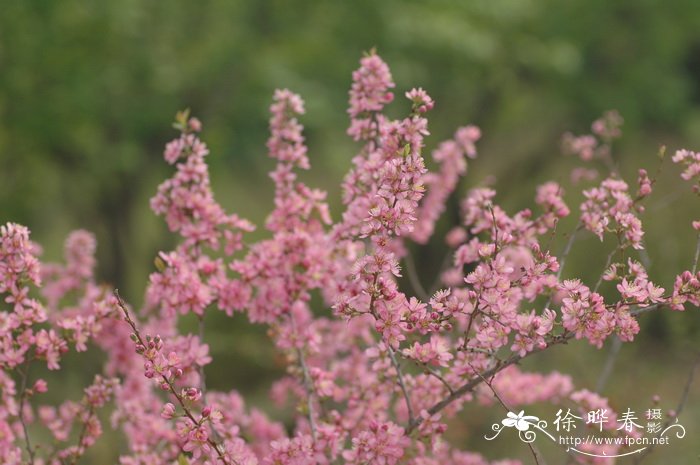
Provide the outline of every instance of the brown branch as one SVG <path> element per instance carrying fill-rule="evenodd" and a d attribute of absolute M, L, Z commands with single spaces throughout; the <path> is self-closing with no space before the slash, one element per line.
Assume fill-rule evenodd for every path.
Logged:
<path fill-rule="evenodd" d="M 452 260 L 454 254 L 453 250 L 448 249 L 442 260 L 439 270 L 435 278 L 428 291 L 428 295 L 433 295 L 437 291 L 440 286 L 443 272 L 447 270 Z"/>
<path fill-rule="evenodd" d="M 404 258 L 406 266 L 407 275 L 410 283 L 414 291 L 422 301 L 427 302 L 430 298 L 430 297 L 421 283 L 417 273 L 414 260 L 409 250 L 407 252 Z"/>
<path fill-rule="evenodd" d="M 559 281 L 561 278 L 565 264 L 570 253 L 579 231 L 583 229 L 583 225 L 579 222 L 573 232 L 570 236 L 563 251 L 559 260 L 559 269 L 557 273 L 557 280 Z"/>
<path fill-rule="evenodd" d="M 183 398 L 176 390 L 171 380 L 166 376 L 161 373 L 161 378 L 168 388 L 168 391 L 174 396 L 184 412 L 187 418 L 191 420 L 196 425 L 201 425 L 201 420 L 198 421 L 186 405 Z M 147 345 L 143 339 L 134 321 L 132 320 L 124 302 L 119 294 L 118 289 L 114 289 L 114 295 L 118 304 L 125 316 L 125 320 L 132 330 L 137 340 L 143 347 L 147 347 Z M 220 445 L 209 437 L 206 442 L 213 448 L 224 465 L 229 465 L 229 462 L 219 446 Z M 238 465 L 238 463 L 233 459 L 233 464 Z"/>
<path fill-rule="evenodd" d="M 84 421 L 77 443 L 77 449 L 72 456 L 71 460 L 70 465 L 75 465 L 80 457 L 84 454 L 85 450 L 83 443 L 85 436 L 87 432 L 88 424 L 90 420 L 94 414 L 94 407 L 90 406 L 88 409 L 88 413 L 86 421 Z"/>
<path fill-rule="evenodd" d="M 19 410 L 19 418 L 23 431 L 25 442 L 25 449 L 27 450 L 29 457 L 29 464 L 34 465 L 35 455 L 34 450 L 31 445 L 28 429 L 24 415 L 24 408 L 27 396 L 27 385 L 29 374 L 29 370 L 31 359 L 26 359 L 24 366 L 24 370 L 18 370 L 21 376 L 21 390 Z"/>
<path fill-rule="evenodd" d="M 474 371 L 490 389 L 498 401 L 509 414 L 512 410 L 503 400 L 499 395 L 495 389 L 490 381 L 485 378 L 475 370 L 473 366 L 471 367 Z M 547 465 L 543 458 L 540 451 L 531 442 L 526 442 L 526 443 L 532 454 L 535 461 L 536 465 Z"/>
<path fill-rule="evenodd" d="M 482 383 L 484 378 L 490 378 L 509 366 L 517 363 L 531 355 L 542 351 L 557 344 L 565 343 L 573 337 L 575 333 L 566 332 L 563 334 L 555 337 L 543 348 L 536 348 L 531 352 L 524 355 L 515 354 L 503 361 L 498 362 L 495 366 L 477 375 L 477 377 L 470 380 L 456 389 L 448 396 L 435 404 L 427 410 L 429 415 L 434 415 L 464 395 L 473 391 L 476 387 Z M 408 435 L 417 428 L 423 421 L 423 417 L 418 417 L 408 424 L 406 431 Z"/>
<path fill-rule="evenodd" d="M 201 385 L 202 395 L 204 398 L 206 391 L 206 380 L 205 375 L 204 364 L 199 366 L 200 385 Z M 198 319 L 198 335 L 200 344 L 204 344 L 204 318 L 202 314 Z"/>
<path fill-rule="evenodd" d="M 450 394 L 454 392 L 454 390 L 444 377 L 436 370 L 428 366 L 427 364 L 423 363 L 423 368 L 425 372 L 439 380 L 447 389 Z"/>
<path fill-rule="evenodd" d="M 303 375 L 304 387 L 307 393 L 308 399 L 307 405 L 308 409 L 308 417 L 313 439 L 316 440 L 317 436 L 317 429 L 315 417 L 314 403 L 316 396 L 312 379 L 310 375 L 303 351 L 302 349 L 297 347 L 296 352 Z M 296 334 L 296 326 L 293 314 L 290 313 L 289 318 L 294 331 Z"/>
<path fill-rule="evenodd" d="M 591 292 L 597 292 L 602 283 L 605 273 L 610 266 L 613 258 L 615 254 L 622 248 L 618 245 L 615 249 L 613 249 L 607 257 L 605 267 L 604 265 L 603 272 L 600 276 L 595 286 Z"/>
<path fill-rule="evenodd" d="M 396 359 L 394 351 L 388 341 L 386 341 L 386 346 L 392 363 L 397 373 L 397 382 L 399 385 L 405 400 L 409 417 L 409 424 L 413 423 L 415 419 L 409 395 L 403 378 L 403 374 L 399 365 Z M 377 271 L 374 275 L 369 304 L 368 309 L 369 313 L 379 322 L 379 317 L 374 309 L 374 305 L 376 301 L 375 293 L 376 291 L 376 285 L 378 281 L 379 274 Z"/>
<path fill-rule="evenodd" d="M 509 366 L 515 364 L 532 355 L 543 351 L 553 346 L 566 343 L 574 337 L 575 333 L 566 331 L 563 334 L 555 336 L 542 348 L 538 347 L 522 356 L 518 354 L 514 354 L 510 357 L 504 360 L 497 362 L 495 366 L 477 375 L 477 377 L 470 380 L 456 389 L 448 396 L 435 404 L 427 410 L 430 415 L 437 413 L 464 395 L 474 390 L 482 382 L 482 378 L 490 378 Z M 656 304 L 646 307 L 638 308 L 630 312 L 633 316 L 656 309 L 662 306 L 661 304 Z M 407 434 L 409 434 L 417 428 L 423 421 L 422 417 L 418 417 L 408 424 L 407 429 Z"/>
<path fill-rule="evenodd" d="M 397 380 L 402 392 L 405 399 L 407 409 L 409 418 L 409 424 L 416 420 L 415 418 L 410 399 L 403 377 L 403 375 L 399 364 L 395 356 L 393 348 L 388 344 L 387 345 L 388 351 L 393 365 L 397 373 Z"/>
<path fill-rule="evenodd" d="M 620 352 L 622 345 L 622 340 L 616 335 L 613 339 L 610 349 L 610 351 L 600 375 L 597 381 L 596 388 L 596 392 L 600 393 L 604 388 L 611 374 L 618 356 Z"/>

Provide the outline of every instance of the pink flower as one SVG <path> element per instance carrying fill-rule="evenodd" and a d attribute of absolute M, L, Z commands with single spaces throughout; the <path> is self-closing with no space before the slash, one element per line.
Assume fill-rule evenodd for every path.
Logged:
<path fill-rule="evenodd" d="M 361 67 L 353 73 L 353 84 L 350 93 L 350 109 L 348 111 L 353 119 L 363 113 L 382 110 L 383 106 L 393 100 L 393 94 L 387 90 L 393 88 L 394 84 L 388 67 L 377 54 L 371 54 L 361 59 Z"/>
<path fill-rule="evenodd" d="M 37 379 L 34 384 L 32 388 L 33 391 L 37 393 L 43 393 L 47 392 L 48 388 L 46 381 L 42 379 Z"/>
<path fill-rule="evenodd" d="M 443 366 L 444 367 L 448 366 L 448 362 L 454 357 L 449 351 L 449 347 L 446 340 L 436 336 L 433 336 L 428 343 L 424 344 L 415 343 L 411 348 L 402 350 L 405 356 L 416 360 L 427 365 Z"/>
<path fill-rule="evenodd" d="M 434 107 L 434 102 L 426 92 L 421 88 L 415 88 L 410 91 L 406 92 L 405 96 L 413 102 L 414 109 L 419 113 L 425 113 L 430 110 Z"/>
<path fill-rule="evenodd" d="M 370 461 L 378 464 L 395 465 L 404 456 L 404 451 L 408 445 L 409 439 L 404 434 L 404 430 L 391 422 L 383 423 L 371 422 L 369 426 L 369 429 L 361 432 L 356 438 L 353 438 L 353 449 L 349 451 L 344 452 L 343 457 L 351 464 L 361 464 Z"/>
<path fill-rule="evenodd" d="M 644 169 L 638 171 L 636 192 L 616 173 L 584 192 L 576 234 L 562 233 L 561 219 L 571 214 L 561 184 L 547 181 L 535 189 L 535 207 L 512 211 L 500 205 L 493 178 L 474 180 L 444 238 L 449 250 L 442 266 L 425 266 L 418 245 L 433 240 L 441 218 L 476 152 L 482 131 L 474 125 L 458 128 L 451 139 L 438 144 L 427 167 L 424 155 L 429 129 L 426 114 L 436 103 L 421 87 L 407 92 L 412 109 L 396 120 L 383 112 L 395 87 L 388 66 L 373 52 L 361 60 L 349 94 L 350 135 L 360 145 L 342 184 L 341 210 L 332 215 L 325 192 L 302 183 L 299 171 L 311 168 L 301 120 L 306 109 L 300 96 L 286 89 L 276 91 L 270 109 L 268 152 L 273 161 L 270 177 L 274 193 L 262 236 L 249 237 L 253 224 L 225 210 L 215 199 L 207 164 L 208 146 L 199 138 L 202 122 L 183 111 L 176 118 L 177 137 L 165 146 L 164 158 L 172 172 L 151 200 L 151 208 L 179 238 L 172 250 L 158 252 L 142 309 L 133 309 L 96 280 L 95 236 L 81 229 L 68 235 L 62 264 L 41 264 L 27 228 L 8 222 L 0 231 L 0 355 L 0 463 L 19 463 L 26 455 L 24 434 L 17 418 L 30 424 L 36 417 L 51 434 L 56 447 L 35 446 L 36 462 L 76 463 L 101 434 L 100 409 L 113 405 L 112 425 L 123 432 L 126 445 L 119 460 L 122 465 L 162 464 L 184 459 L 193 465 L 278 465 L 347 464 L 488 465 L 479 454 L 458 451 L 442 438 L 451 419 L 472 402 L 493 406 L 498 398 L 514 408 L 506 422 L 526 431 L 524 404 L 571 401 L 582 411 L 607 409 L 610 423 L 616 418 L 606 399 L 586 390 L 577 390 L 567 374 L 526 372 L 517 366 L 520 359 L 573 339 L 584 339 L 599 349 L 612 334 L 631 342 L 640 331 L 636 313 L 665 305 L 677 311 L 700 303 L 700 274 L 694 269 L 677 274 L 669 296 L 635 257 L 643 246 L 642 201 L 652 194 L 654 181 Z M 209 343 L 217 342 L 203 324 L 213 321 L 206 312 L 217 308 L 229 315 L 266 326 L 281 375 L 269 390 L 285 423 L 271 419 L 233 390 L 224 392 L 208 389 L 203 368 L 212 362 Z M 80 396 L 51 407 L 24 401 L 48 388 L 30 365 L 44 362 L 55 371 L 69 345 L 79 351 L 103 350 L 107 377 L 97 376 Z M 592 135 L 564 136 L 565 150 L 585 160 L 610 161 L 612 140 L 621 135 L 622 118 L 610 111 L 592 125 Z M 608 245 L 615 244 L 602 276 L 580 279 L 564 260 L 577 238 L 582 227 Z M 700 155 L 683 149 L 672 157 L 700 193 Z M 563 253 L 559 255 L 559 242 L 571 240 Z M 592 181 L 590 169 L 576 176 Z M 515 465 L 515 460 L 492 463 Z"/>
<path fill-rule="evenodd" d="M 175 413 L 175 406 L 171 403 L 166 403 L 163 407 L 161 413 L 161 417 L 165 419 L 171 419 L 174 417 Z"/>

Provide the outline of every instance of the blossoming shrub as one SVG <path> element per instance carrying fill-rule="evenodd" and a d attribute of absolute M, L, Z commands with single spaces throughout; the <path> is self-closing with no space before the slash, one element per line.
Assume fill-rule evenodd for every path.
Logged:
<path fill-rule="evenodd" d="M 428 292 L 414 278 L 415 296 L 398 288 L 403 262 L 410 263 L 408 243 L 426 244 L 476 149 L 481 132 L 474 126 L 461 127 L 432 153 L 437 170 L 426 170 L 423 151 L 432 99 L 420 88 L 404 93 L 412 109 L 404 119 L 391 120 L 382 111 L 394 99 L 391 71 L 377 54 L 368 54 L 354 73 L 350 97 L 348 133 L 360 147 L 342 184 L 344 211 L 330 214 L 325 193 L 297 181 L 297 171 L 311 168 L 299 118 L 304 112 L 303 99 L 287 90 L 276 91 L 271 109 L 269 153 L 278 163 L 270 174 L 275 188 L 274 206 L 265 223 L 269 238 L 250 244 L 245 237 L 256 226 L 219 206 L 211 189 L 200 122 L 183 112 L 176 119 L 179 137 L 166 145 L 165 160 L 175 169 L 172 177 L 161 184 L 150 206 L 182 240 L 174 251 L 161 252 L 148 282 L 144 307 L 137 312 L 115 291 L 94 281 L 96 239 L 86 231 L 74 231 L 66 240 L 64 265 L 39 263 L 40 248 L 30 240 L 28 228 L 10 222 L 0 229 L 0 293 L 5 297 L 0 318 L 0 457 L 2 464 L 75 464 L 102 434 L 99 412 L 112 400 L 111 427 L 121 429 L 127 442 L 119 461 L 122 465 L 187 464 L 438 464 L 481 465 L 490 463 L 478 453 L 460 450 L 442 439 L 450 420 L 469 403 L 494 404 L 494 395 L 509 409 L 544 401 L 567 402 L 575 409 L 609 408 L 606 398 L 576 387 L 565 373 L 528 373 L 515 366 L 521 359 L 576 338 L 599 347 L 611 336 L 631 342 L 639 331 L 638 314 L 655 309 L 681 310 L 700 303 L 700 273 L 680 269 L 674 283 L 653 283 L 637 257 L 645 242 L 640 215 L 656 181 L 643 168 L 632 186 L 618 176 L 610 154 L 610 142 L 620 135 L 620 116 L 610 112 L 594 124 L 592 135 L 565 135 L 564 148 L 585 160 L 602 159 L 611 171 L 599 185 L 584 191 L 585 201 L 573 210 L 566 204 L 563 187 L 548 181 L 535 192 L 535 207 L 510 214 L 497 205 L 494 189 L 473 188 L 461 202 L 461 223 L 445 237 L 454 257 Z M 204 367 L 212 361 L 203 334 L 180 334 L 177 320 L 193 312 L 202 322 L 205 312 L 245 313 L 251 322 L 268 325 L 271 340 L 286 364 L 286 375 L 270 386 L 270 397 L 282 406 L 292 404 L 293 424 L 282 424 L 246 402 L 236 391 L 216 392 L 205 388 Z M 60 371 L 61 357 L 70 349 L 104 351 L 105 369 L 81 395 L 58 406 L 42 405 L 42 395 L 51 387 L 30 372 L 34 364 Z M 590 233 L 616 242 L 597 283 L 562 278 L 562 266 L 577 235 Z M 700 154 L 681 149 L 673 156 L 696 193 L 700 188 Z M 580 218 L 562 255 L 548 249 L 559 220 L 572 214 Z M 598 291 L 604 280 L 617 290 L 616 298 L 606 301 Z M 45 428 L 54 439 L 40 445 L 33 434 Z M 571 174 L 590 181 L 596 174 L 581 167 Z M 310 308 L 313 295 L 323 300 L 323 308 Z M 615 453 L 626 446 L 607 446 L 604 453 Z M 513 465 L 520 461 L 504 459 L 490 464 Z"/>

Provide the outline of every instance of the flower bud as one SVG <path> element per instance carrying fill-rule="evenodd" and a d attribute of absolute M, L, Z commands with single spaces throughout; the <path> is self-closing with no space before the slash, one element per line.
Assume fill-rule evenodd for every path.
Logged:
<path fill-rule="evenodd" d="M 161 417 L 165 419 L 172 419 L 175 413 L 175 407 L 172 403 L 168 403 L 163 406 L 162 412 L 161 410 Z"/>

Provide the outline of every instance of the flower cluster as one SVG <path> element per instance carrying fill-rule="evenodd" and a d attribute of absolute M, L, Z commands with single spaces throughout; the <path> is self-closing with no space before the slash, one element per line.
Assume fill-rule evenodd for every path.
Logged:
<path fill-rule="evenodd" d="M 565 153 L 578 156 L 584 161 L 590 161 L 594 159 L 601 159 L 610 162 L 611 150 L 611 143 L 622 135 L 621 127 L 623 123 L 623 119 L 618 112 L 614 110 L 609 110 L 602 117 L 594 121 L 591 126 L 592 134 L 587 134 L 579 136 L 575 136 L 570 133 L 565 133 L 562 142 L 563 148 Z"/>
<path fill-rule="evenodd" d="M 583 192 L 587 200 L 581 205 L 581 219 L 586 229 L 594 233 L 602 240 L 605 232 L 615 233 L 620 241 L 624 241 L 636 249 L 643 249 L 642 239 L 643 233 L 641 222 L 636 214 L 634 199 L 629 195 L 627 183 L 619 179 L 609 178 L 602 182 L 599 187 L 590 189 Z"/>
<path fill-rule="evenodd" d="M 589 390 L 577 388 L 571 375 L 529 372 L 515 365 L 521 360 L 577 338 L 600 348 L 612 335 L 630 342 L 639 331 L 639 314 L 664 307 L 679 310 L 700 305 L 700 274 L 695 263 L 664 288 L 650 279 L 643 255 L 642 203 L 653 194 L 654 178 L 640 168 L 634 197 L 612 161 L 612 141 L 620 136 L 621 117 L 613 111 L 592 124 L 592 135 L 565 136 L 565 148 L 583 159 L 607 162 L 610 175 L 597 186 L 583 191 L 584 200 L 576 210 L 561 184 L 547 181 L 534 191 L 534 208 L 511 212 L 499 205 L 495 188 L 472 185 L 460 202 L 459 223 L 446 234 L 447 258 L 432 287 L 422 286 L 410 252 L 431 240 L 447 204 L 476 155 L 481 132 L 477 126 L 464 125 L 432 152 L 435 169 L 430 170 L 423 157 L 428 132 L 427 114 L 436 104 L 421 87 L 406 91 L 406 116 L 393 119 L 385 114 L 395 86 L 388 66 L 374 51 L 361 59 L 349 94 L 350 137 L 361 145 L 343 182 L 342 211 L 333 220 L 324 192 L 300 182 L 297 171 L 311 169 L 311 159 L 300 120 L 305 112 L 303 99 L 287 89 L 274 92 L 267 149 L 276 166 L 270 174 L 275 195 L 262 240 L 243 239 L 255 226 L 220 206 L 213 195 L 206 158 L 210 152 L 199 136 L 203 124 L 184 111 L 176 116 L 177 138 L 167 144 L 163 155 L 174 174 L 159 187 L 150 206 L 181 239 L 175 249 L 158 253 L 141 309 L 133 309 L 116 293 L 94 281 L 96 238 L 86 231 L 75 231 L 65 242 L 65 263 L 41 265 L 27 228 L 10 223 L 0 228 L 0 294 L 5 302 L 0 312 L 0 459 L 1 463 L 76 464 L 102 432 L 98 411 L 115 399 L 110 425 L 123 431 L 126 444 L 119 458 L 120 465 L 303 465 L 310 464 L 519 465 L 519 460 L 492 461 L 451 444 L 445 436 L 467 403 L 483 406 L 570 402 L 574 409 L 609 409 L 608 400 Z M 266 325 L 285 372 L 270 388 L 270 397 L 287 416 L 276 418 L 247 403 L 236 390 L 217 391 L 207 387 L 205 368 L 211 363 L 204 322 L 206 313 L 215 310 L 244 313 L 250 322 Z M 61 357 L 70 349 L 103 351 L 106 364 L 82 399 L 55 406 L 38 404 L 48 385 L 44 379 L 30 375 L 29 366 L 39 363 L 53 370 L 61 369 Z M 617 241 L 596 283 L 588 283 L 563 267 L 579 233 Z M 681 178 L 695 182 L 700 178 L 698 155 L 682 149 L 672 159 L 686 168 Z M 560 255 L 549 246 L 566 220 L 578 223 Z M 47 428 L 57 446 L 40 448 L 33 439 L 37 428 Z M 181 317 L 192 314 L 199 327 L 195 335 L 182 330 Z M 576 178 L 593 180 L 591 171 L 578 171 Z"/>
<path fill-rule="evenodd" d="M 38 362 L 45 363 L 49 370 L 61 370 L 61 359 L 72 343 L 80 351 L 85 351 L 90 340 L 100 337 L 105 320 L 117 323 L 104 290 L 95 285 L 92 279 L 95 243 L 93 236 L 85 231 L 77 231 L 71 234 L 66 242 L 66 265 L 41 265 L 37 255 L 41 252 L 39 247 L 30 241 L 28 228 L 12 223 L 0 227 L 0 292 L 6 305 L 0 312 L 1 337 L 0 376 L 0 461 L 7 464 L 25 463 L 27 456 L 32 462 L 39 449 L 31 441 L 28 432 L 37 419 L 50 431 L 56 443 L 45 463 L 75 463 L 102 433 L 97 411 L 111 398 L 117 380 L 96 375 L 94 384 L 85 389 L 85 396 L 81 402 L 66 401 L 59 408 L 38 404 L 35 399 L 48 391 L 48 384 L 43 378 L 30 376 L 30 367 Z M 42 284 L 45 304 L 33 296 Z M 69 432 L 80 431 L 75 443 Z"/>

